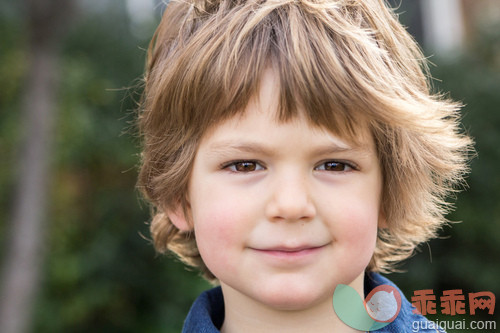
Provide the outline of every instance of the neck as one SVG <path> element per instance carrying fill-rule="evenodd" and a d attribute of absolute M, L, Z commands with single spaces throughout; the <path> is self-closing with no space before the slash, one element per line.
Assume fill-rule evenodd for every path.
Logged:
<path fill-rule="evenodd" d="M 223 290 L 225 307 L 225 316 L 224 323 L 221 329 L 221 333 L 248 332 L 256 333 L 279 332 L 287 332 L 291 333 L 300 332 L 360 332 L 349 327 L 338 318 L 333 309 L 332 300 L 332 295 L 325 295 L 324 299 L 305 309 L 291 310 L 276 309 L 262 304 L 244 295 L 227 285 L 221 284 Z M 363 283 L 364 285 L 364 272 L 348 285 L 355 289 L 364 300 Z"/>

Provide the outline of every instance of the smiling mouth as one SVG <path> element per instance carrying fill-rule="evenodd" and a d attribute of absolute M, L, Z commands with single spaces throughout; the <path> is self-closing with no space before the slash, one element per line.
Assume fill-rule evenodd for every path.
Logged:
<path fill-rule="evenodd" d="M 323 248 L 327 246 L 327 244 L 319 246 L 303 246 L 291 248 L 289 247 L 277 247 L 261 249 L 255 248 L 251 248 L 255 251 L 262 254 L 274 257 L 283 258 L 296 258 L 311 255 L 320 252 Z"/>

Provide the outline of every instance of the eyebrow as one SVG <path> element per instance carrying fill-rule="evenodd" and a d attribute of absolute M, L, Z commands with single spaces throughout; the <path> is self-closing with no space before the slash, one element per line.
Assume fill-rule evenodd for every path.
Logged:
<path fill-rule="evenodd" d="M 208 150 L 212 153 L 223 155 L 229 154 L 235 152 L 240 152 L 255 153 L 268 156 L 277 152 L 277 150 L 273 148 L 257 142 L 248 142 L 234 143 L 234 141 L 220 141 L 209 145 Z M 369 152 L 369 148 L 365 145 L 357 145 L 353 147 L 349 146 L 342 146 L 332 142 L 331 143 L 319 145 L 311 149 L 310 154 L 315 156 L 320 155 L 327 155 L 337 153 L 349 152 L 356 153 L 365 153 Z"/>

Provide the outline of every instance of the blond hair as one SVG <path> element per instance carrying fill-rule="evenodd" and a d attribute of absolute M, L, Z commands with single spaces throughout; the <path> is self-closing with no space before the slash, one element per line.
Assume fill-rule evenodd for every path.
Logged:
<path fill-rule="evenodd" d="M 368 123 L 376 145 L 383 176 L 382 208 L 387 221 L 387 228 L 380 229 L 374 254 L 367 270 L 390 272 L 396 263 L 410 256 L 417 245 L 430 239 L 446 221 L 445 216 L 451 205 L 445 199 L 463 182 L 471 141 L 459 128 L 459 104 L 432 93 L 427 78 L 426 62 L 416 43 L 400 24 L 394 14 L 382 0 L 249 0 L 193 0 L 189 1 L 170 1 L 149 48 L 144 92 L 138 120 L 143 142 L 142 162 L 138 186 L 153 207 L 151 229 L 154 245 L 159 252 L 174 251 L 185 263 L 199 268 L 208 280 L 215 278 L 204 264 L 197 249 L 194 232 L 180 232 L 169 220 L 167 213 L 180 205 L 188 217 L 186 193 L 193 161 L 200 141 L 207 130 L 243 111 L 250 98 L 256 94 L 263 71 L 271 66 L 277 74 L 280 82 L 279 119 L 284 122 L 295 117 L 301 109 L 311 123 L 324 127 L 343 138 L 356 141 L 359 121 Z"/>

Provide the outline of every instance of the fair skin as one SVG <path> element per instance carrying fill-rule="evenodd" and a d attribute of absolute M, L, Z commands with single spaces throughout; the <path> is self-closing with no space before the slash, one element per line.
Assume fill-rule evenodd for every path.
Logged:
<path fill-rule="evenodd" d="M 189 219 L 180 213 L 180 207 L 169 215 L 173 223 L 181 230 L 194 230 L 199 250 L 205 264 L 219 280 L 223 291 L 226 312 L 222 332 L 356 332 L 342 323 L 334 313 L 331 301 L 335 287 L 340 283 L 350 285 L 362 296 L 364 273 L 374 251 L 378 226 L 384 222 L 380 207 L 382 178 L 374 144 L 367 130 L 359 130 L 362 140 L 356 145 L 343 140 L 327 130 L 312 126 L 301 116 L 287 122 L 276 122 L 279 87 L 274 72 L 268 69 L 262 77 L 259 95 L 252 99 L 242 115 L 224 122 L 204 135 L 195 158 L 188 191 Z"/>

